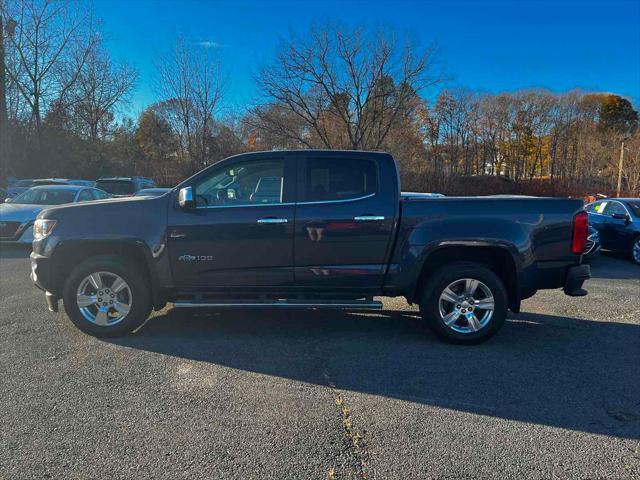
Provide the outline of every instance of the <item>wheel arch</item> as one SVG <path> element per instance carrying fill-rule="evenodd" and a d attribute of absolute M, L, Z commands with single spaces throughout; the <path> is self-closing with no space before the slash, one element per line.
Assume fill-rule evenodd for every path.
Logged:
<path fill-rule="evenodd" d="M 413 303 L 419 303 L 422 292 L 429 279 L 430 272 L 433 272 L 449 263 L 463 261 L 478 263 L 486 266 L 496 274 L 503 282 L 507 291 L 509 309 L 515 312 L 519 312 L 521 298 L 519 273 L 519 263 L 516 256 L 507 245 L 474 242 L 473 244 L 463 243 L 451 243 L 438 246 L 425 255 L 414 289 L 408 300 Z"/>
<path fill-rule="evenodd" d="M 65 282 L 72 270 L 80 263 L 90 258 L 97 257 L 115 257 L 127 262 L 131 262 L 138 267 L 145 276 L 150 286 L 154 309 L 158 310 L 163 307 L 166 301 L 156 278 L 153 273 L 152 256 L 148 247 L 140 240 L 115 241 L 111 240 L 79 240 L 64 242 L 58 245 L 52 256 L 52 270 L 55 274 L 54 283 L 56 296 L 60 297 Z"/>

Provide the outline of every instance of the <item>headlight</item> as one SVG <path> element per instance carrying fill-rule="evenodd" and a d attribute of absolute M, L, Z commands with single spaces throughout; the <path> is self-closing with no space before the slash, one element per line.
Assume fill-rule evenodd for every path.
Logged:
<path fill-rule="evenodd" d="M 52 231 L 56 223 L 56 220 L 46 219 L 37 219 L 34 223 L 33 230 L 33 234 L 34 240 L 39 240 L 49 235 Z"/>

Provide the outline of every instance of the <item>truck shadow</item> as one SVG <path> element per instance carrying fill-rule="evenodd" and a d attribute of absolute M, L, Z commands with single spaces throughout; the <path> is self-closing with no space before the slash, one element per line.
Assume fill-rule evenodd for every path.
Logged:
<path fill-rule="evenodd" d="M 228 367 L 322 385 L 334 384 L 339 389 L 377 395 L 483 415 L 592 433 L 640 440 L 640 326 L 613 322 L 604 322 L 530 313 L 513 315 L 498 335 L 483 345 L 468 347 L 449 345 L 441 342 L 425 329 L 416 312 L 408 311 L 357 312 L 285 311 L 190 311 L 175 309 L 152 319 L 136 335 L 112 341 L 120 345 Z"/>

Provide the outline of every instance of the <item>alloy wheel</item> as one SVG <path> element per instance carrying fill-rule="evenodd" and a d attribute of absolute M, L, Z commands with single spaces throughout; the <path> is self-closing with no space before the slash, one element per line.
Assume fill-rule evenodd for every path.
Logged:
<path fill-rule="evenodd" d="M 440 295 L 438 305 L 441 319 L 445 326 L 456 332 L 469 334 L 479 331 L 489 323 L 494 313 L 495 307 L 494 297 L 489 287 L 477 279 L 469 278 L 457 279 L 448 285 Z"/>
<path fill-rule="evenodd" d="M 79 284 L 76 300 L 78 308 L 85 319 L 94 324 L 101 326 L 112 326 L 122 322 L 131 309 L 132 299 L 131 289 L 125 280 L 116 274 L 109 272 L 102 271 L 92 273 L 85 277 Z"/>

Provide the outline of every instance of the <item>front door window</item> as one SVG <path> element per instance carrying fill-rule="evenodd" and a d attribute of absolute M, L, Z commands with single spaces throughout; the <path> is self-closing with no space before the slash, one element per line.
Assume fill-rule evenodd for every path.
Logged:
<path fill-rule="evenodd" d="M 244 162 L 213 171 L 211 175 L 199 180 L 194 186 L 196 206 L 200 208 L 227 206 L 272 205 L 283 203 L 284 181 L 284 164 L 283 160 Z"/>

